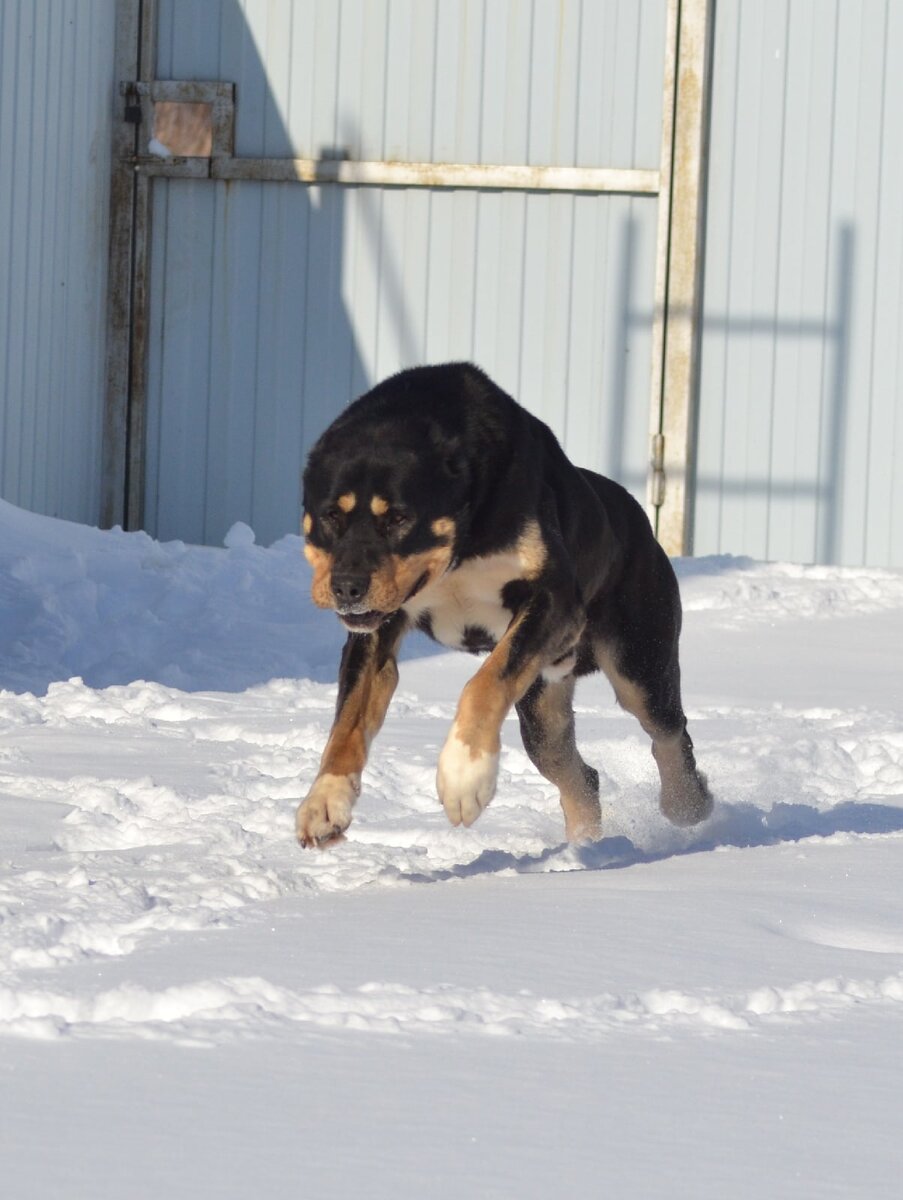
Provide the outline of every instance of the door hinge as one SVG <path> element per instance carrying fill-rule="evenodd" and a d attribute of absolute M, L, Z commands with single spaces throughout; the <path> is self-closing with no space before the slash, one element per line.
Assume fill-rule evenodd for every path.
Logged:
<path fill-rule="evenodd" d="M 651 505 L 656 508 L 660 507 L 664 504 L 666 480 L 664 466 L 665 438 L 663 434 L 659 433 L 652 437 L 652 451 L 651 466 L 652 470 L 651 483 Z"/>

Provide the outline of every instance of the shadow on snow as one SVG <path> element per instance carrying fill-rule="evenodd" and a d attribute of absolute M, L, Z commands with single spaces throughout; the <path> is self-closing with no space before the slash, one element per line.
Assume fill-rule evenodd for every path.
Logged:
<path fill-rule="evenodd" d="M 486 850 L 469 863 L 430 872 L 397 872 L 397 878 L 414 883 L 433 883 L 505 873 L 527 874 L 582 870 L 594 871 L 619 869 L 722 848 L 757 848 L 841 835 L 868 837 L 903 833 L 903 808 L 877 803 L 844 802 L 824 811 L 805 804 L 776 803 L 767 811 L 750 804 L 720 804 L 711 818 L 693 834 L 676 834 L 672 844 L 643 850 L 626 836 L 611 836 L 586 845 L 573 846 L 566 844 L 549 847 L 538 853 L 521 855 L 501 850 Z"/>

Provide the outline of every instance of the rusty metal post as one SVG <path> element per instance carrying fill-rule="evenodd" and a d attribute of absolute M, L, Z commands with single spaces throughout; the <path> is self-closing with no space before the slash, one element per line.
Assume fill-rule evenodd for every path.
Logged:
<path fill-rule="evenodd" d="M 110 234 L 108 264 L 106 377 L 103 420 L 101 526 L 135 528 L 141 526 L 144 485 L 144 447 L 148 258 L 150 230 L 150 180 L 138 176 L 135 167 L 146 109 L 136 88 L 128 85 L 152 77 L 154 70 L 157 0 L 117 0 L 113 129 L 110 206 Z"/>
<path fill-rule="evenodd" d="M 113 104 L 110 210 L 110 230 L 107 289 L 106 372 L 103 420 L 101 526 L 106 527 L 125 523 L 125 493 L 130 359 L 131 279 L 134 191 L 134 172 L 130 160 L 136 152 L 140 107 L 136 96 L 122 93 L 118 81 L 137 79 L 140 32 L 140 0 L 117 0 L 115 47 L 115 78 Z"/>
<path fill-rule="evenodd" d="M 669 0 L 669 23 L 676 16 L 676 65 L 673 78 L 673 126 L 669 145 L 667 139 L 667 115 L 663 123 L 663 183 L 662 204 L 668 207 L 660 376 L 652 384 L 661 388 L 657 398 L 653 396 L 653 434 L 659 434 L 656 520 L 656 536 L 670 555 L 690 553 L 695 433 L 695 415 L 698 375 L 705 178 L 707 173 L 707 147 L 709 83 L 714 0 Z M 667 113 L 669 80 L 667 68 L 665 106 Z M 667 201 L 664 172 L 667 166 Z M 659 420 L 655 429 L 655 409 Z"/>
<path fill-rule="evenodd" d="M 669 256 L 669 236 L 671 216 L 671 185 L 677 62 L 677 41 L 680 0 L 667 0 L 666 28 L 662 98 L 662 118 L 656 244 L 656 264 L 653 300 L 650 401 L 650 431 L 652 454 L 647 480 L 646 510 L 653 527 L 657 529 L 658 512 L 664 497 L 663 449 L 661 430 L 666 308 Z"/>

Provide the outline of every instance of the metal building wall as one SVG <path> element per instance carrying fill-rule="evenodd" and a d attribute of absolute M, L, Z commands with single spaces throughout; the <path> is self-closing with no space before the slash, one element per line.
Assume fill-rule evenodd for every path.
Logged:
<path fill-rule="evenodd" d="M 771 559 L 903 566 L 903 222 L 900 217 L 903 188 L 903 71 L 903 4 L 881 0 L 718 0 L 716 18 L 704 290 L 695 553 L 730 552 Z"/>
<path fill-rule="evenodd" d="M 348 400 L 391 372 L 415 362 L 473 358 L 556 429 L 574 459 L 622 479 L 644 499 L 648 456 L 650 353 L 656 229 L 655 198 L 158 179 L 154 185 L 148 421 L 147 527 L 157 535 L 216 542 L 235 519 L 249 520 L 263 542 L 297 527 L 299 465 L 316 436 Z M 631 0 L 504 0 L 310 1 L 229 0 L 161 0 L 157 77 L 235 80 L 237 87 L 236 154 L 250 156 L 345 156 L 352 159 L 658 167 L 666 4 Z"/>
<path fill-rule="evenodd" d="M 115 14 L 113 0 L 4 0 L 0 7 L 0 390 L 0 496 L 38 512 L 96 524 L 99 516 L 101 425 L 104 371 L 105 294 L 110 145 L 110 122 Z"/>

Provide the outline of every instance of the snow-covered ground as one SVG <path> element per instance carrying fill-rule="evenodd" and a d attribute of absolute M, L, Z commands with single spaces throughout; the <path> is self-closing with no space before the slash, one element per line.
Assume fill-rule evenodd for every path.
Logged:
<path fill-rule="evenodd" d="M 900 1197 L 903 1183 L 903 574 L 776 565 L 727 558 L 682 561 L 684 695 L 700 762 L 718 799 L 713 819 L 693 831 L 674 830 L 657 814 L 654 766 L 643 734 L 596 678 L 578 690 L 580 744 L 601 773 L 608 810 L 605 840 L 585 849 L 566 848 L 553 789 L 533 771 L 508 721 L 498 797 L 473 829 L 450 829 L 434 794 L 435 761 L 473 659 L 412 642 L 347 842 L 326 853 L 302 852 L 293 841 L 293 809 L 311 779 L 330 723 L 341 634 L 335 619 L 312 608 L 297 537 L 262 550 L 239 525 L 223 549 L 194 548 L 47 520 L 0 503 L 0 927 L 0 1194 L 6 1199 L 156 1200 L 160 1197 L 548 1197 L 574 1194 L 631 1198 Z"/>

